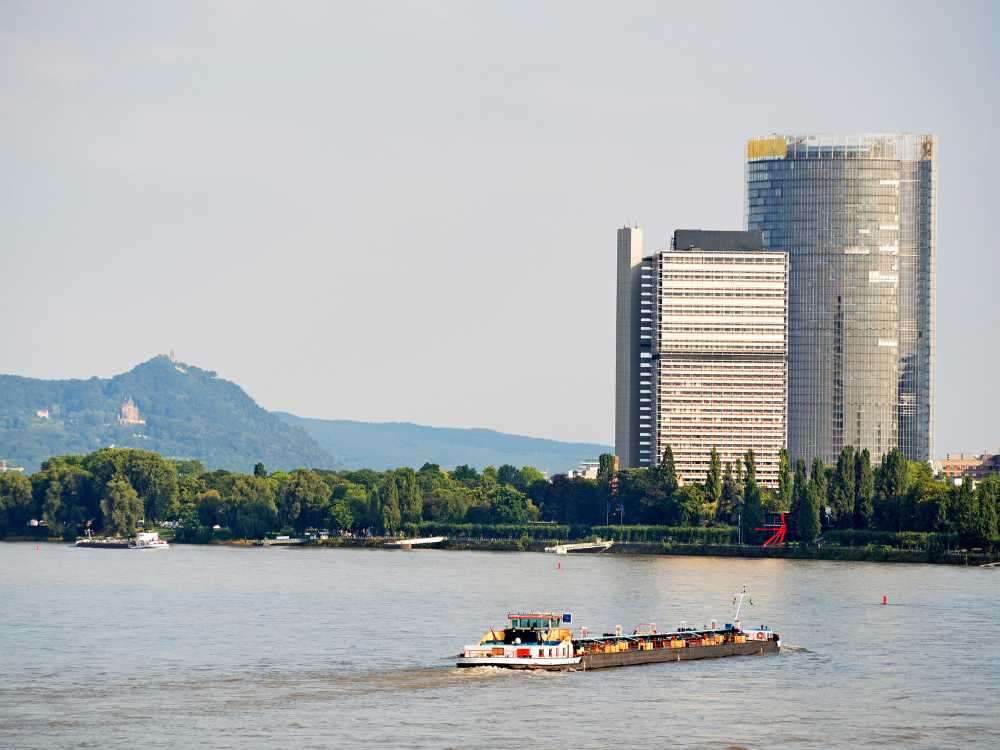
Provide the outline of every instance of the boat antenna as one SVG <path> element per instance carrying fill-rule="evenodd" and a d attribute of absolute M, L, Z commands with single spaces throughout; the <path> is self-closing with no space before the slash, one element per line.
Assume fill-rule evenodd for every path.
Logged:
<path fill-rule="evenodd" d="M 734 628 L 738 630 L 741 629 L 740 617 L 740 613 L 745 597 L 747 602 L 751 607 L 753 604 L 752 600 L 749 596 L 747 587 L 745 584 L 737 597 L 734 597 L 733 603 L 736 605 L 736 609 L 734 617 Z"/>

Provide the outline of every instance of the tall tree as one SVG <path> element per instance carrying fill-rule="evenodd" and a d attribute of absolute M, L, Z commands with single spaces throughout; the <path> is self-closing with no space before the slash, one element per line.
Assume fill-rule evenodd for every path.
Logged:
<path fill-rule="evenodd" d="M 515 486 L 518 490 L 524 492 L 535 483 L 540 481 L 544 482 L 545 478 L 544 474 L 533 466 L 524 466 L 520 469 Z"/>
<path fill-rule="evenodd" d="M 50 482 L 46 491 L 42 508 L 42 518 L 53 534 L 61 534 L 63 530 L 62 516 L 64 512 L 63 507 L 62 496 L 63 490 L 61 482 L 57 478 Z"/>
<path fill-rule="evenodd" d="M 745 457 L 745 468 L 746 466 L 743 497 L 743 509 L 741 521 L 744 539 L 753 539 L 756 535 L 756 529 L 762 526 L 764 521 L 764 513 L 761 492 L 756 480 L 755 457 L 753 450 L 749 448 Z"/>
<path fill-rule="evenodd" d="M 887 500 L 895 499 L 902 495 L 906 487 L 907 463 L 901 451 L 897 448 L 893 448 L 883 456 L 877 478 L 877 491 L 880 499 Z"/>
<path fill-rule="evenodd" d="M 808 476 L 805 461 L 800 458 L 796 462 L 793 486 L 793 493 L 790 511 L 787 518 L 787 522 L 793 536 L 798 536 L 798 525 L 803 513 L 803 507 L 808 501 L 807 497 L 808 489 Z"/>
<path fill-rule="evenodd" d="M 855 458 L 855 452 L 853 446 L 845 446 L 838 457 L 834 477 L 834 484 L 832 502 L 834 519 L 837 526 L 844 529 L 853 527 L 853 520 L 855 500 L 855 479 L 856 475 Z"/>
<path fill-rule="evenodd" d="M 714 445 L 711 450 L 709 468 L 707 472 L 705 487 L 705 491 L 709 501 L 716 504 L 717 510 L 722 499 L 723 486 L 723 482 L 720 458 L 717 450 Z"/>
<path fill-rule="evenodd" d="M 480 480 L 480 476 L 476 469 L 465 464 L 456 466 L 451 473 L 451 477 L 458 482 L 468 487 L 474 487 L 478 485 Z"/>
<path fill-rule="evenodd" d="M 597 478 L 598 482 L 605 483 L 609 481 L 614 472 L 615 456 L 609 453 L 603 453 L 598 457 L 599 465 Z"/>
<path fill-rule="evenodd" d="M 13 473 L 0 473 L 0 536 L 12 533 L 18 533 L 35 515 L 35 504 L 32 489 L 32 483 L 27 477 Z"/>
<path fill-rule="evenodd" d="M 497 470 L 497 482 L 502 485 L 516 486 L 518 482 L 518 476 L 519 472 L 517 468 L 510 464 L 502 464 Z"/>
<path fill-rule="evenodd" d="M 210 489 L 199 494 L 195 499 L 195 511 L 198 522 L 205 527 L 211 528 L 217 524 L 221 526 L 225 520 L 224 515 L 224 502 L 218 490 Z"/>
<path fill-rule="evenodd" d="M 779 455 L 778 492 L 777 497 L 778 507 L 780 511 L 789 511 L 792 504 L 792 494 L 793 490 L 789 456 L 786 448 L 780 448 Z"/>
<path fill-rule="evenodd" d="M 820 504 L 825 501 L 825 474 L 822 463 L 818 458 L 813 463 L 813 473 L 805 487 L 801 500 L 797 529 L 800 541 L 808 545 L 814 544 L 821 532 L 820 509 Z M 817 461 L 819 465 L 819 472 L 816 471 Z"/>
<path fill-rule="evenodd" d="M 274 486 L 270 480 L 254 476 L 240 476 L 234 481 L 227 505 L 227 522 L 234 535 L 240 538 L 251 539 L 259 539 L 275 529 L 278 521 L 278 513 Z"/>
<path fill-rule="evenodd" d="M 823 462 L 820 458 L 816 457 L 813 461 L 810 476 L 810 485 L 813 487 L 818 509 L 820 515 L 821 525 L 824 515 L 824 507 L 828 501 L 828 485 L 826 468 Z"/>
<path fill-rule="evenodd" d="M 668 444 L 665 449 L 658 470 L 658 474 L 668 499 L 678 487 L 678 480 L 673 453 L 671 445 Z"/>
<path fill-rule="evenodd" d="M 983 532 L 987 539 L 996 540 L 1000 535 L 1000 474 L 992 474 L 981 482 L 977 490 L 979 497 L 979 508 L 982 519 Z"/>
<path fill-rule="evenodd" d="M 328 515 L 331 496 L 330 486 L 315 472 L 305 469 L 298 469 L 290 473 L 282 488 L 279 504 L 279 521 L 284 525 L 291 525 L 298 531 L 302 531 L 306 528 L 324 526 Z"/>
<path fill-rule="evenodd" d="M 497 489 L 490 502 L 489 513 L 491 522 L 501 524 L 521 523 L 530 520 L 529 503 L 528 498 L 510 485 L 503 485 Z"/>
<path fill-rule="evenodd" d="M 955 527 L 963 543 L 970 546 L 984 541 L 980 522 L 979 499 L 972 486 L 972 481 L 969 477 L 965 477 L 960 485 L 954 492 L 952 503 Z"/>
<path fill-rule="evenodd" d="M 400 501 L 401 516 L 403 521 L 409 523 L 417 523 L 422 519 L 423 507 L 423 499 L 421 489 L 415 473 L 412 469 L 404 468 L 396 472 Z M 500 468 L 505 470 L 510 481 L 516 481 L 519 473 L 517 469 L 509 464 Z M 512 482 L 502 482 L 507 485 Z"/>
<path fill-rule="evenodd" d="M 267 473 L 265 465 L 261 462 L 259 462 L 254 465 L 253 472 L 253 476 L 260 478 L 267 478 Z"/>
<path fill-rule="evenodd" d="M 871 528 L 874 515 L 874 506 L 875 484 L 873 471 L 870 460 L 870 454 L 867 447 L 855 453 L 855 491 L 854 514 L 854 527 L 860 529 L 866 529 Z"/>
<path fill-rule="evenodd" d="M 101 509 L 104 519 L 104 529 L 113 536 L 129 537 L 134 534 L 137 525 L 144 512 L 143 504 L 126 477 L 120 474 L 116 474 L 107 482 L 101 504 Z"/>
<path fill-rule="evenodd" d="M 720 506 L 717 510 L 717 519 L 726 523 L 730 523 L 734 520 L 737 507 L 739 503 L 740 491 L 735 477 L 733 471 L 731 462 L 726 462 L 723 476 L 722 499 Z"/>
<path fill-rule="evenodd" d="M 384 483 L 381 492 L 381 526 L 384 533 L 388 535 L 393 535 L 398 531 L 401 521 L 401 514 L 397 486 L 394 478 L 388 477 Z"/>

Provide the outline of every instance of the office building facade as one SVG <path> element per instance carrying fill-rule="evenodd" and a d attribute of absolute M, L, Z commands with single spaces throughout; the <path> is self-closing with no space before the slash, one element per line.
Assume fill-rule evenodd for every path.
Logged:
<path fill-rule="evenodd" d="M 819 457 L 831 464 L 845 444 L 869 449 L 874 460 L 898 446 L 908 459 L 926 461 L 933 455 L 934 266 L 936 247 L 936 159 L 934 137 L 926 135 L 782 136 L 749 139 L 746 166 L 746 229 L 761 232 L 763 247 L 787 250 L 790 256 L 788 449 L 793 459 Z"/>
<path fill-rule="evenodd" d="M 762 251 L 760 233 L 677 230 L 670 250 L 662 250 L 640 259 L 634 289 L 635 318 L 631 329 L 619 328 L 619 336 L 628 336 L 638 350 L 632 360 L 619 360 L 618 369 L 633 369 L 637 398 L 629 405 L 619 396 L 616 413 L 626 416 L 616 427 L 616 452 L 624 467 L 648 467 L 656 464 L 667 445 L 671 446 L 678 474 L 683 481 L 704 482 L 713 446 L 723 462 L 739 462 L 751 447 L 756 454 L 758 479 L 765 485 L 776 486 L 779 452 L 786 440 L 788 254 Z M 621 238 L 619 234 L 619 292 L 623 287 Z M 627 350 L 619 338 L 618 352 Z"/>
<path fill-rule="evenodd" d="M 644 272 L 642 249 L 642 230 L 637 227 L 626 226 L 619 229 L 617 235 L 616 356 L 615 450 L 622 468 L 649 466 L 652 454 L 652 407 L 651 384 L 652 291 L 648 265 Z"/>

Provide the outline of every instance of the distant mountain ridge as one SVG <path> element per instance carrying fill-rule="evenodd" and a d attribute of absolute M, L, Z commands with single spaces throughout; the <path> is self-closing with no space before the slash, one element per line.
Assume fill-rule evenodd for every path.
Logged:
<path fill-rule="evenodd" d="M 249 471 L 260 461 L 270 470 L 305 467 L 338 469 L 416 467 L 430 461 L 448 469 L 464 463 L 480 468 L 490 465 L 531 465 L 551 473 L 564 472 L 610 448 L 599 444 L 565 442 L 507 434 L 485 429 L 436 428 L 406 423 L 372 423 L 344 420 L 311 419 L 262 409 L 239 385 L 217 377 L 215 373 L 160 355 L 112 378 L 47 380 L 0 374 L 0 456 L 33 472 L 52 455 L 89 452 L 109 445 L 150 449 L 170 458 L 199 459 L 207 468 Z M 138 413 L 121 407 L 130 398 Z"/>
<path fill-rule="evenodd" d="M 529 465 L 552 474 L 564 472 L 577 467 L 584 458 L 595 458 L 602 452 L 612 452 L 610 446 L 588 443 L 571 443 L 548 439 L 509 434 L 481 428 L 445 428 L 398 422 L 374 423 L 349 420 L 329 420 L 305 418 L 282 412 L 274 413 L 292 425 L 302 427 L 324 449 L 335 455 L 342 465 L 351 468 L 369 468 L 380 470 L 402 466 L 420 467 L 425 462 L 436 463 L 445 468 L 466 464 L 480 468 L 491 465 L 511 464 L 518 467 Z"/>
<path fill-rule="evenodd" d="M 150 449 L 171 458 L 198 459 L 208 467 L 248 471 L 260 460 L 270 469 L 290 469 L 302 466 L 336 468 L 336 461 L 307 434 L 258 406 L 237 384 L 218 378 L 216 373 L 158 356 L 110 379 L 43 380 L 0 374 L 0 456 L 21 464 L 31 471 L 51 455 L 88 452 L 110 445 Z M 125 399 L 132 399 L 144 424 L 119 424 L 119 416 Z"/>

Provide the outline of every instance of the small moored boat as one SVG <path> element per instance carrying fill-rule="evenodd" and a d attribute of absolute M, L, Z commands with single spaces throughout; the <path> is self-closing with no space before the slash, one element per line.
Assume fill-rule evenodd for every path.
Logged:
<path fill-rule="evenodd" d="M 157 532 L 139 532 L 136 536 L 129 544 L 129 549 L 144 550 L 164 550 L 169 548 L 169 544 L 165 540 L 161 540 Z"/>

